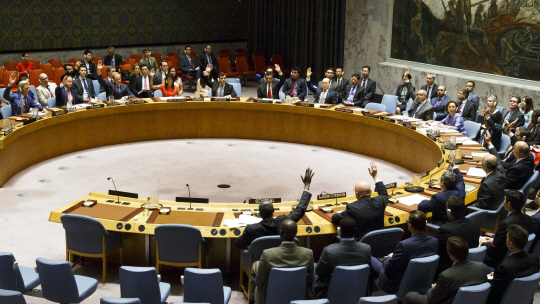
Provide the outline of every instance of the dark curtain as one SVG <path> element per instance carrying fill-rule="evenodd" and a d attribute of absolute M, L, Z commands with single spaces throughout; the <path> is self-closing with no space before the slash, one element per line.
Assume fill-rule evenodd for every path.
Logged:
<path fill-rule="evenodd" d="M 329 67 L 343 67 L 345 11 L 346 0 L 275 0 L 271 1 L 259 0 L 251 0 L 250 15 L 250 35 L 249 48 L 251 52 L 260 50 L 264 53 L 267 65 L 271 63 L 270 59 L 272 54 L 281 54 L 286 68 L 299 67 L 303 78 L 308 67 L 312 67 L 313 77 L 319 80 L 323 78 L 325 70 Z"/>

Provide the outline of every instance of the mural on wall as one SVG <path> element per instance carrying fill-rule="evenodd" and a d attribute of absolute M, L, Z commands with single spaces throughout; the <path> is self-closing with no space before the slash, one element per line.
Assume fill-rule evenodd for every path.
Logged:
<path fill-rule="evenodd" d="M 539 0 L 395 0 L 394 5 L 392 32 L 391 57 L 393 58 L 513 77 L 540 81 L 540 7 Z"/>

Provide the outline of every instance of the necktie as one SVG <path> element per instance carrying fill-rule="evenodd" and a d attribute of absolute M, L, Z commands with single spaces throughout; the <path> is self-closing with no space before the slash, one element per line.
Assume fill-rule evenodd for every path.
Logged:
<path fill-rule="evenodd" d="M 296 82 L 293 82 L 293 85 L 292 90 L 290 95 L 292 96 L 290 97 L 293 97 L 295 93 L 296 86 Z"/>
<path fill-rule="evenodd" d="M 506 125 L 506 121 L 508 121 L 510 119 L 512 112 L 511 112 L 507 114 L 505 118 L 502 126 L 504 127 Z"/>
<path fill-rule="evenodd" d="M 209 64 L 213 67 L 213 64 L 211 60 L 209 55 L 207 55 L 207 60 Z"/>
<path fill-rule="evenodd" d="M 69 102 L 73 101 L 72 100 L 71 90 L 67 90 L 68 103 Z"/>
<path fill-rule="evenodd" d="M 271 86 L 270 85 L 266 85 L 268 86 L 268 98 L 272 98 Z"/>
<path fill-rule="evenodd" d="M 86 91 L 89 96 L 90 96 L 90 92 L 87 85 L 86 79 L 82 79 L 83 84 Z"/>
<path fill-rule="evenodd" d="M 350 102 L 352 102 L 355 94 L 356 86 L 353 86 L 350 93 L 348 99 L 346 99 Z"/>
<path fill-rule="evenodd" d="M 223 87 L 224 86 L 220 85 L 219 97 L 223 97 Z"/>
<path fill-rule="evenodd" d="M 117 86 L 117 93 L 119 94 L 122 92 L 120 90 L 120 86 Z"/>
<path fill-rule="evenodd" d="M 430 99 L 431 99 L 431 86 L 429 86 L 428 89 L 427 94 L 427 98 Z"/>
<path fill-rule="evenodd" d="M 365 93 L 366 86 L 365 88 L 366 81 L 365 78 L 362 82 L 362 88 Z"/>
<path fill-rule="evenodd" d="M 191 60 L 190 56 L 187 56 L 189 64 L 190 66 L 191 64 Z"/>
<path fill-rule="evenodd" d="M 27 97 L 25 96 L 23 96 L 24 103 L 25 113 L 28 113 L 29 111 L 29 106 L 27 101 Z"/>
<path fill-rule="evenodd" d="M 148 85 L 147 78 L 145 77 L 143 77 L 143 90 L 148 90 Z"/>
<path fill-rule="evenodd" d="M 435 105 L 434 106 L 435 109 L 439 104 L 440 102 L 440 98 L 437 97 L 437 101 Z"/>
<path fill-rule="evenodd" d="M 152 66 L 150 62 L 150 59 L 147 59 L 148 67 L 149 70 L 153 69 L 152 68 Z"/>
<path fill-rule="evenodd" d="M 47 84 L 47 88 L 50 93 L 50 96 L 53 97 L 54 97 L 54 95 L 52 91 L 51 91 L 49 86 Z"/>
<path fill-rule="evenodd" d="M 111 62 L 111 66 L 115 66 L 115 59 L 113 54 Z"/>
<path fill-rule="evenodd" d="M 320 98 L 319 99 L 319 103 L 325 103 L 326 96 L 327 92 L 325 89 L 321 94 Z"/>

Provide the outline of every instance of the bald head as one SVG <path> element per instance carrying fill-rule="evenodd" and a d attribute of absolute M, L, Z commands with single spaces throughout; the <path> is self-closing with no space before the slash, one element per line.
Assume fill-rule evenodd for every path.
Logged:
<path fill-rule="evenodd" d="M 482 162 L 482 169 L 487 173 L 491 172 L 495 170 L 497 165 L 497 157 L 491 154 L 487 154 L 489 155 L 485 155 Z"/>
<path fill-rule="evenodd" d="M 41 84 L 42 85 L 46 86 L 48 83 L 48 75 L 44 73 L 42 73 L 39 75 L 39 79 Z"/>
<path fill-rule="evenodd" d="M 322 81 L 322 86 L 323 90 L 328 90 L 328 89 L 330 85 L 330 79 L 328 78 L 324 78 Z"/>
<path fill-rule="evenodd" d="M 419 103 L 421 103 L 426 100 L 427 96 L 427 92 L 424 90 L 419 90 L 417 93 L 417 98 L 416 98 Z"/>
<path fill-rule="evenodd" d="M 355 194 L 357 199 L 361 199 L 363 197 L 370 196 L 372 191 L 369 183 L 364 181 L 359 181 L 355 186 Z"/>
<path fill-rule="evenodd" d="M 524 158 L 528 156 L 530 151 L 529 145 L 525 142 L 523 141 L 519 141 L 515 143 L 514 148 L 514 156 L 518 159 Z"/>
<path fill-rule="evenodd" d="M 280 229 L 280 234 L 282 241 L 287 241 L 292 242 L 296 236 L 297 232 L 297 223 L 290 219 L 286 219 L 281 222 Z"/>
<path fill-rule="evenodd" d="M 259 204 L 259 211 L 262 219 L 265 219 L 273 216 L 274 208 L 272 203 L 268 201 L 265 201 Z"/>

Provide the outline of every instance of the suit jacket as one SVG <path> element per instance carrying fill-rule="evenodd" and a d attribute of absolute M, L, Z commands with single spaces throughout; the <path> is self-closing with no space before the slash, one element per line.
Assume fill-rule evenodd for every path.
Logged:
<path fill-rule="evenodd" d="M 423 200 L 418 206 L 418 210 L 419 210 L 425 213 L 432 212 L 432 219 L 433 223 L 437 225 L 441 225 L 445 224 L 448 220 L 446 204 L 450 196 L 458 196 L 464 199 L 465 197 L 465 186 L 463 177 L 459 169 L 455 168 L 453 171 L 457 178 L 457 182 L 456 189 L 452 190 L 446 189 L 441 192 L 432 195 L 430 200 Z"/>
<path fill-rule="evenodd" d="M 506 170 L 506 184 L 505 189 L 520 189 L 528 180 L 533 174 L 534 168 L 534 157 L 530 152 L 529 155 L 518 162 L 513 161 L 509 162 L 501 161 L 502 164 Z M 498 154 L 494 147 L 488 150 L 492 154 L 498 156 Z"/>
<path fill-rule="evenodd" d="M 378 181 L 375 185 L 375 189 L 379 195 L 375 197 L 364 197 L 346 206 L 346 210 L 340 213 L 334 214 L 331 219 L 333 223 L 337 226 L 343 217 L 349 216 L 356 220 L 356 225 L 355 239 L 358 241 L 367 233 L 374 230 L 383 229 L 384 227 L 384 211 L 388 203 L 388 196 L 387 191 L 382 181 Z"/>
<path fill-rule="evenodd" d="M 307 84 L 305 80 L 305 79 L 298 77 L 296 80 L 296 84 L 295 89 L 297 93 L 297 96 L 299 100 L 304 100 L 307 95 Z M 283 86 L 283 93 L 290 96 L 292 91 L 293 86 L 293 82 L 291 78 L 287 78 Z"/>
<path fill-rule="evenodd" d="M 399 101 L 406 104 L 409 100 L 410 99 L 415 99 L 416 94 L 415 89 L 415 88 L 410 82 L 406 84 L 401 84 L 397 87 L 396 94 L 395 94 L 398 98 Z M 407 87 L 407 93 L 403 100 L 402 98 L 401 100 L 402 92 L 405 87 Z"/>
<path fill-rule="evenodd" d="M 265 219 L 258 223 L 249 225 L 245 228 L 243 234 L 235 241 L 235 245 L 240 249 L 244 249 L 250 246 L 251 242 L 257 238 L 262 236 L 279 235 L 278 229 L 284 219 L 290 219 L 297 222 L 304 216 L 311 198 L 311 193 L 307 191 L 303 191 L 301 199 L 296 208 L 291 211 L 289 215 L 281 215 L 275 218 L 272 217 Z"/>
<path fill-rule="evenodd" d="M 23 97 L 21 94 L 20 89 L 13 93 L 11 91 L 11 87 L 9 84 L 5 89 L 3 96 L 3 98 L 10 102 L 12 111 L 11 116 L 18 115 L 24 113 L 23 102 Z M 28 105 L 28 109 L 35 107 L 37 107 L 40 111 L 44 109 L 39 102 L 36 100 L 31 91 L 26 95 Z M 7 118 L 6 116 L 2 118 Z"/>
<path fill-rule="evenodd" d="M 322 86 L 317 87 L 315 90 L 311 84 L 311 80 L 306 83 L 308 84 L 308 88 L 314 95 L 314 102 L 317 103 L 332 104 L 336 104 L 338 103 L 337 96 L 336 92 L 329 88 L 324 101 L 319 101 L 320 95 L 322 94 L 323 90 Z M 337 84 L 338 83 L 334 82 L 335 86 L 336 88 Z"/>
<path fill-rule="evenodd" d="M 112 83 L 104 80 L 101 75 L 98 75 L 97 79 L 101 86 L 105 88 L 106 95 L 107 99 L 112 94 L 113 95 L 115 100 L 121 99 L 122 97 L 126 96 L 131 97 L 135 97 L 127 85 L 123 84 L 120 84 L 120 92 L 117 91 Z"/>
<path fill-rule="evenodd" d="M 66 88 L 58 86 L 55 90 L 56 102 L 56 106 L 58 107 L 62 106 L 66 106 L 68 101 L 68 97 Z M 73 85 L 70 90 L 71 92 L 72 100 L 72 104 L 76 104 L 80 103 L 77 97 L 78 93 L 77 89 Z"/>
<path fill-rule="evenodd" d="M 162 80 L 166 77 L 165 73 L 164 73 L 161 71 L 157 71 L 154 76 L 153 79 L 153 85 L 157 86 L 161 84 L 162 84 Z"/>
<path fill-rule="evenodd" d="M 431 103 L 433 107 L 436 114 L 436 118 L 435 120 L 439 121 L 445 118 L 448 113 L 446 112 L 446 108 L 447 104 L 450 100 L 450 98 L 446 95 L 444 95 L 441 99 L 437 96 L 431 99 Z"/>
<path fill-rule="evenodd" d="M 157 61 L 154 57 L 150 56 L 149 61 L 150 59 L 150 66 L 147 65 L 149 64 L 144 56 L 143 57 L 139 62 L 139 66 L 145 65 L 148 66 L 149 73 L 149 75 L 152 68 L 156 71 L 160 68 L 159 67 L 157 63 Z"/>
<path fill-rule="evenodd" d="M 426 100 L 421 104 L 421 108 L 417 110 L 416 115 L 415 113 L 414 118 L 421 119 L 425 121 L 430 120 L 432 120 L 434 110 L 431 104 Z M 415 99 L 408 113 L 409 117 L 413 117 L 413 112 L 415 108 L 418 103 L 417 99 Z"/>
<path fill-rule="evenodd" d="M 218 69 L 219 68 L 217 59 L 216 58 L 214 54 L 210 54 L 210 61 L 208 60 L 207 55 L 208 54 L 202 54 L 199 58 L 200 68 L 202 71 L 206 70 L 206 68 L 209 63 L 212 64 L 212 68 L 214 69 Z"/>
<path fill-rule="evenodd" d="M 337 87 L 338 89 L 338 84 L 336 80 L 334 79 L 332 79 L 330 83 L 329 89 L 335 92 L 336 92 Z M 318 88 L 322 88 L 322 81 L 323 80 L 319 81 L 317 86 Z M 308 89 L 310 85 L 308 82 Z"/>
<path fill-rule="evenodd" d="M 314 289 L 315 297 L 318 299 L 326 298 L 329 285 L 335 266 L 350 266 L 368 264 L 371 268 L 371 249 L 369 245 L 352 240 L 342 241 L 340 243 L 332 244 L 325 247 L 317 264 L 316 270 L 317 278 L 314 284 Z"/>
<path fill-rule="evenodd" d="M 355 89 L 353 97 L 352 102 L 356 107 L 360 107 L 362 106 L 364 101 L 362 98 L 363 93 L 359 85 L 357 85 L 356 89 Z M 345 88 L 341 93 L 341 98 L 340 102 L 342 102 L 346 101 L 351 93 L 351 91 L 353 88 L 352 84 L 348 84 Z"/>
<path fill-rule="evenodd" d="M 529 134 L 526 138 L 526 142 L 530 145 L 540 145 L 540 126 L 538 123 L 536 124 L 529 123 L 528 130 L 529 128 Z"/>
<path fill-rule="evenodd" d="M 539 260 L 537 256 L 532 254 L 528 254 L 522 251 L 511 255 L 495 268 L 493 280 L 491 282 L 491 290 L 486 303 L 491 304 L 499 304 L 508 286 L 514 278 L 519 278 L 528 276 L 538 272 L 540 268 L 539 265 Z"/>
<path fill-rule="evenodd" d="M 95 63 L 92 61 L 91 60 L 88 64 L 87 69 L 87 73 L 86 77 L 90 79 L 97 79 L 97 71 Z M 82 60 L 81 62 L 81 66 L 86 66 L 86 64 L 85 60 Z M 78 74 L 78 70 L 73 69 L 75 70 Z"/>
<path fill-rule="evenodd" d="M 426 98 L 433 99 L 437 97 L 437 92 L 438 86 L 435 82 L 432 86 L 431 92 L 430 96 L 426 96 L 428 97 Z M 425 85 L 421 86 L 421 90 L 425 90 L 427 94 L 428 89 L 426 88 L 428 87 L 426 83 Z"/>
<path fill-rule="evenodd" d="M 479 107 L 479 98 L 474 92 L 470 92 L 469 97 L 468 95 L 467 101 L 471 101 L 475 104 L 478 109 Z"/>
<path fill-rule="evenodd" d="M 203 75 L 201 78 L 201 86 L 205 86 L 206 85 L 212 88 L 212 96 L 216 97 L 219 96 L 219 88 L 220 86 L 219 81 L 215 80 L 208 76 Z M 225 96 L 230 95 L 231 97 L 235 97 L 238 95 L 235 91 L 233 86 L 228 83 L 225 83 L 223 91 L 223 96 Z"/>
<path fill-rule="evenodd" d="M 79 77 L 73 81 L 73 86 L 76 88 L 77 92 L 77 103 L 82 103 L 84 102 L 83 98 L 84 92 L 84 84 L 83 86 L 82 81 Z M 92 80 L 88 78 L 86 78 L 86 80 L 88 88 L 88 93 L 90 98 L 95 98 L 96 96 Z"/>
<path fill-rule="evenodd" d="M 466 101 L 464 108 L 461 111 L 462 117 L 463 117 L 465 121 L 471 121 L 476 122 L 477 109 L 478 109 L 477 105 L 475 103 Z M 460 101 L 459 108 L 461 108 L 462 101 L 461 103 Z"/>
<path fill-rule="evenodd" d="M 364 108 L 368 103 L 372 102 L 375 96 L 376 90 L 376 82 L 368 77 L 365 87 L 365 90 L 359 90 L 360 92 L 360 96 L 363 101 L 361 107 Z M 359 86 L 362 87 L 363 77 L 359 82 Z"/>
<path fill-rule="evenodd" d="M 115 68 L 117 72 L 120 68 L 120 64 L 121 66 L 123 63 L 123 59 L 121 55 L 115 54 L 114 53 L 115 67 Z M 106 55 L 103 60 L 104 67 L 105 66 L 111 66 L 113 56 Z"/>
<path fill-rule="evenodd" d="M 336 77 L 335 79 L 337 86 L 335 91 L 338 93 L 339 93 L 343 92 L 346 86 L 349 85 L 349 81 L 345 79 L 342 76 L 341 83 L 339 83 L 339 81 Z"/>
<path fill-rule="evenodd" d="M 133 93 L 134 95 L 138 96 L 139 94 L 143 89 L 143 75 L 136 77 L 134 83 L 132 87 Z M 151 88 L 150 83 L 151 77 L 149 73 L 148 76 L 148 90 L 153 91 Z"/>
<path fill-rule="evenodd" d="M 307 275 L 306 298 L 312 298 L 311 289 L 313 280 L 314 266 L 313 250 L 297 246 L 294 242 L 282 242 L 281 246 L 264 250 L 259 261 L 258 270 L 256 277 L 256 287 L 255 291 L 256 303 L 264 304 L 265 302 L 267 287 L 271 268 L 289 268 L 307 266 Z"/>
<path fill-rule="evenodd" d="M 273 81 L 271 85 L 272 97 L 274 99 L 279 99 L 279 92 L 285 81 L 285 77 L 282 73 L 280 76 L 279 74 L 279 81 Z M 268 98 L 268 96 L 267 85 L 265 81 L 264 84 L 257 87 L 257 97 L 260 98 Z"/>
<path fill-rule="evenodd" d="M 57 85 L 53 82 L 54 83 L 49 83 L 47 84 L 49 89 L 48 88 L 41 85 L 37 87 L 36 86 L 36 91 L 38 99 L 42 106 L 47 106 L 47 100 L 52 97 L 51 96 L 51 92 L 52 94 L 54 92 Z"/>
<path fill-rule="evenodd" d="M 504 190 L 506 187 L 506 173 L 503 165 L 499 158 L 497 161 L 497 166 L 495 170 L 490 173 L 490 174 L 483 178 L 479 187 L 477 195 L 477 199 L 473 206 L 479 208 L 490 210 L 496 210 L 504 200 Z M 498 158 L 498 153 L 493 149 L 489 151 Z"/>
<path fill-rule="evenodd" d="M 180 69 L 184 74 L 188 74 L 190 69 L 195 70 L 197 66 L 197 60 L 192 56 L 190 56 L 191 60 L 191 64 L 189 61 L 187 57 L 187 55 L 182 55 L 180 58 Z"/>
<path fill-rule="evenodd" d="M 435 235 L 439 243 L 438 254 L 440 257 L 438 268 L 438 273 L 439 273 L 451 267 L 453 263 L 447 254 L 446 243 L 449 237 L 454 236 L 459 236 L 466 240 L 469 248 L 475 248 L 479 246 L 479 238 L 481 233 L 480 228 L 480 223 L 473 219 L 462 217 L 464 218 L 456 218 L 448 221 L 447 223 L 440 226 Z"/>
<path fill-rule="evenodd" d="M 487 251 L 485 259 L 484 264 L 494 268 L 502 262 L 506 255 L 508 250 L 506 246 L 507 229 L 510 225 L 515 224 L 519 225 L 525 229 L 529 234 L 532 233 L 532 226 L 531 217 L 528 215 L 523 213 L 519 210 L 509 213 L 507 217 L 501 221 L 500 221 L 495 235 L 492 243 L 487 243 Z"/>
<path fill-rule="evenodd" d="M 396 293 L 398 290 L 402 279 L 410 260 L 416 258 L 425 257 L 437 254 L 438 250 L 438 241 L 434 237 L 428 236 L 423 233 L 418 233 L 413 235 L 409 238 L 401 241 L 397 244 L 392 257 L 385 258 L 383 261 L 383 270 L 379 276 L 379 288 L 387 293 Z"/>
<path fill-rule="evenodd" d="M 458 262 L 450 268 L 441 273 L 438 277 L 436 287 L 428 289 L 427 296 L 430 304 L 451 304 L 453 301 L 460 287 L 482 284 L 487 281 L 485 266 L 481 262 L 468 261 L 467 260 Z"/>
<path fill-rule="evenodd" d="M 497 151 L 500 149 L 501 139 L 503 130 L 502 125 L 498 121 L 502 120 L 502 115 L 499 111 L 493 115 L 490 115 L 486 121 L 488 127 L 482 134 L 479 142 L 484 143 L 484 147 L 488 149 L 487 144 L 484 139 L 485 133 L 489 131 L 491 136 L 491 141 Z"/>
<path fill-rule="evenodd" d="M 511 114 L 509 118 L 508 117 L 509 112 L 510 114 L 510 109 L 507 109 L 505 112 L 503 121 L 503 125 L 505 123 L 504 120 L 508 120 L 509 123 L 511 123 L 517 119 L 519 119 L 518 120 L 514 126 L 514 128 L 521 127 L 519 126 L 524 126 L 525 122 L 524 114 L 518 109 L 515 110 L 514 113 Z"/>

